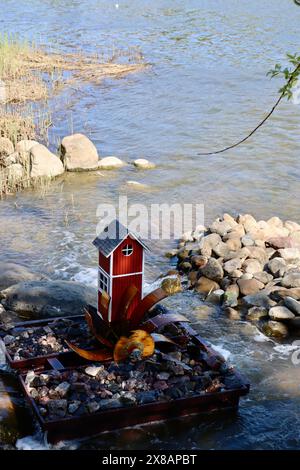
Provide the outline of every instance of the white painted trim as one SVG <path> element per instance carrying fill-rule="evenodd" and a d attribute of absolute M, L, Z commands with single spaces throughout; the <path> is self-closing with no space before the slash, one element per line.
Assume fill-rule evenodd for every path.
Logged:
<path fill-rule="evenodd" d="M 129 277 L 127 276 L 139 275 L 144 273 L 142 271 L 140 272 L 131 273 L 118 275 L 113 275 L 112 278 Z"/>
<path fill-rule="evenodd" d="M 110 274 L 109 278 L 110 282 L 110 292 L 109 294 L 110 296 L 109 313 L 108 318 L 109 322 L 111 322 L 112 312 L 113 291 L 113 252 L 110 257 Z"/>
<path fill-rule="evenodd" d="M 120 245 L 128 236 L 134 239 L 145 249 L 149 251 L 151 250 L 136 236 L 133 233 L 129 232 L 128 232 L 126 236 L 119 242 L 117 246 L 113 248 L 113 250 L 105 257 L 107 258 L 114 253 L 114 252 Z"/>
<path fill-rule="evenodd" d="M 141 299 L 143 299 L 144 295 L 144 267 L 145 257 L 145 253 L 143 249 L 142 260 L 142 282 L 141 295 Z"/>

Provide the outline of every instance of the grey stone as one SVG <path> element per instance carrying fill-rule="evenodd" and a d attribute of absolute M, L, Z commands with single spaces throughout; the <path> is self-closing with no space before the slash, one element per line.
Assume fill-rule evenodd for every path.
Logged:
<path fill-rule="evenodd" d="M 18 313 L 26 313 L 32 318 L 43 318 L 78 314 L 83 313 L 85 307 L 89 304 L 96 306 L 96 289 L 77 282 L 67 281 L 29 281 L 17 284 L 1 291 L 1 295 L 4 299 L 3 304 L 6 309 L 14 311 Z"/>
<path fill-rule="evenodd" d="M 271 319 L 277 321 L 290 320 L 296 317 L 295 316 L 288 308 L 287 308 L 283 306 L 274 306 L 276 307 L 272 307 L 269 311 L 269 315 Z"/>
<path fill-rule="evenodd" d="M 38 144 L 33 146 L 30 150 L 30 163 L 31 167 L 30 176 L 31 178 L 42 177 L 55 177 L 60 175 L 64 173 L 64 169 L 63 165 L 61 161 L 57 156 L 52 153 L 42 144 Z"/>
<path fill-rule="evenodd" d="M 60 417 L 64 417 L 65 416 L 67 411 L 67 407 L 68 403 L 66 399 L 56 399 L 54 400 L 49 400 L 47 403 L 48 410 L 50 414 L 56 416 Z"/>
<path fill-rule="evenodd" d="M 211 280 L 218 282 L 223 278 L 224 274 L 223 269 L 221 265 L 217 260 L 213 258 L 209 258 L 208 262 L 206 264 L 203 268 L 200 269 L 202 275 Z"/>
<path fill-rule="evenodd" d="M 234 258 L 225 262 L 224 266 L 223 266 L 225 271 L 229 274 L 233 273 L 235 271 L 240 269 L 242 265 L 243 261 L 243 260 L 238 258 Z"/>
<path fill-rule="evenodd" d="M 95 376 L 102 375 L 100 374 L 104 371 L 104 367 L 103 365 L 101 366 L 89 366 L 85 368 L 85 373 L 90 376 L 93 377 L 97 377 Z"/>
<path fill-rule="evenodd" d="M 0 291 L 1 291 L 9 287 L 19 283 L 25 281 L 41 280 L 46 278 L 46 276 L 40 273 L 32 271 L 26 267 L 15 263 L 7 262 L 0 262 Z"/>
<path fill-rule="evenodd" d="M 69 390 L 70 390 L 70 384 L 67 382 L 61 382 L 55 389 L 55 390 L 59 395 L 62 399 L 63 398 L 67 395 Z"/>
<path fill-rule="evenodd" d="M 269 297 L 265 292 L 259 292 L 257 293 L 252 295 L 248 295 L 243 298 L 243 302 L 245 305 L 252 306 L 257 306 L 262 307 L 269 308 L 276 305 L 276 302 L 275 302 L 271 299 Z"/>
<path fill-rule="evenodd" d="M 246 318 L 251 321 L 258 321 L 267 317 L 268 317 L 268 312 L 266 308 L 262 307 L 258 307 L 254 306 L 255 307 L 251 307 L 247 313 L 247 314 Z"/>
<path fill-rule="evenodd" d="M 261 282 L 265 284 L 267 284 L 273 280 L 273 276 L 270 274 L 264 271 L 260 271 L 262 272 L 255 272 L 253 275 L 254 278 Z"/>
<path fill-rule="evenodd" d="M 286 261 L 279 257 L 275 257 L 268 262 L 267 266 L 270 272 L 275 276 L 280 276 L 280 277 L 284 275 L 287 266 Z"/>
<path fill-rule="evenodd" d="M 264 284 L 259 281 L 255 279 L 241 279 L 241 278 L 237 280 L 237 283 L 240 289 L 241 294 L 245 295 L 245 296 L 254 294 L 258 292 L 260 290 L 264 288 Z"/>
<path fill-rule="evenodd" d="M 288 296 L 284 298 L 284 302 L 285 306 L 295 314 L 300 316 L 300 302 L 291 297 Z"/>
<path fill-rule="evenodd" d="M 220 305 L 222 303 L 222 299 L 224 294 L 224 290 L 220 289 L 217 289 L 209 294 L 206 298 L 206 301 L 216 305 Z"/>
<path fill-rule="evenodd" d="M 281 282 L 281 285 L 285 287 L 295 287 L 299 288 L 300 286 L 300 272 L 292 272 L 294 273 L 289 273 L 284 276 Z"/>
<path fill-rule="evenodd" d="M 94 144 L 85 135 L 77 133 L 69 136 L 64 137 L 61 143 L 60 149 L 60 155 L 63 162 L 64 166 L 67 171 L 75 171 L 94 170 L 99 167 L 99 158 L 97 150 Z"/>
<path fill-rule="evenodd" d="M 92 414 L 96 412 L 100 409 L 100 404 L 97 402 L 95 401 L 91 401 L 86 404 L 88 405 L 86 405 L 89 412 L 90 413 Z"/>
<path fill-rule="evenodd" d="M 209 228 L 212 233 L 216 233 L 220 235 L 220 236 L 224 236 L 225 235 L 232 230 L 232 226 L 229 222 L 217 220 L 213 222 Z"/>
<path fill-rule="evenodd" d="M 157 401 L 158 393 L 157 391 L 143 391 L 145 392 L 141 392 L 137 393 L 137 401 L 141 404 L 145 404 Z"/>
<path fill-rule="evenodd" d="M 104 410 L 105 409 L 111 409 L 118 408 L 122 406 L 122 402 L 121 402 L 120 398 L 110 398 L 112 399 L 107 399 L 101 400 L 100 404 L 100 408 Z"/>

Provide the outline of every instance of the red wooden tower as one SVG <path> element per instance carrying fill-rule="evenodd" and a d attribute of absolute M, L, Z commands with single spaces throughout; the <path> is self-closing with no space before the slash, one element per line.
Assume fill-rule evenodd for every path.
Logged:
<path fill-rule="evenodd" d="M 119 313 L 124 307 L 124 295 L 129 286 L 134 286 L 138 291 L 128 308 L 127 312 L 129 316 L 142 299 L 143 295 L 144 257 L 144 249 L 148 249 L 144 243 L 138 236 L 131 232 L 118 221 L 114 220 L 92 243 L 98 248 L 99 254 L 98 289 L 98 312 L 107 322 L 117 322 L 119 318 Z M 104 308 L 104 304 L 109 302 L 109 308 Z"/>

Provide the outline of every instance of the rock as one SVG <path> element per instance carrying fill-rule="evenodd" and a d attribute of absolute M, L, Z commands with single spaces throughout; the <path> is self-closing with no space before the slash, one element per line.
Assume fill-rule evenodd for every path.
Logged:
<path fill-rule="evenodd" d="M 196 284 L 195 289 L 196 291 L 202 294 L 206 294 L 206 295 L 215 290 L 220 289 L 220 287 L 218 283 L 203 276 L 201 276 L 198 280 Z"/>
<path fill-rule="evenodd" d="M 174 249 L 167 251 L 165 254 L 166 257 L 168 258 L 172 258 L 177 256 L 178 254 L 178 249 Z"/>
<path fill-rule="evenodd" d="M 70 388 L 70 384 L 67 382 L 61 382 L 55 389 L 55 390 L 61 398 L 63 398 L 67 395 Z"/>
<path fill-rule="evenodd" d="M 20 140 L 16 145 L 16 150 L 18 153 L 19 157 L 19 161 L 23 166 L 27 168 L 29 166 L 30 162 L 30 151 L 33 146 L 38 145 L 40 143 L 34 140 Z"/>
<path fill-rule="evenodd" d="M 191 259 L 192 264 L 197 268 L 202 268 L 207 264 L 208 260 L 209 259 L 205 256 L 201 255 L 193 255 Z"/>
<path fill-rule="evenodd" d="M 244 247 L 251 246 L 253 246 L 255 243 L 252 237 L 248 234 L 244 235 L 241 239 L 241 242 Z"/>
<path fill-rule="evenodd" d="M 206 297 L 206 301 L 215 305 L 220 305 L 222 302 L 224 291 L 221 289 L 217 289 L 212 292 Z"/>
<path fill-rule="evenodd" d="M 182 288 L 180 278 L 177 276 L 172 276 L 165 278 L 162 280 L 161 287 L 168 295 L 172 295 L 182 291 Z"/>
<path fill-rule="evenodd" d="M 50 415 L 56 416 L 59 417 L 65 417 L 67 411 L 67 407 L 68 403 L 66 399 L 57 399 L 53 400 L 49 400 L 47 403 L 48 410 Z"/>
<path fill-rule="evenodd" d="M 241 277 L 239 278 L 242 280 L 248 280 L 253 279 L 253 274 L 247 273 L 243 273 Z"/>
<path fill-rule="evenodd" d="M 153 390 L 149 391 L 137 392 L 137 400 L 139 403 L 140 404 L 145 404 L 153 402 L 157 400 L 158 392 Z"/>
<path fill-rule="evenodd" d="M 231 307 L 226 307 L 225 312 L 226 316 L 231 320 L 240 320 L 241 318 L 240 312 Z"/>
<path fill-rule="evenodd" d="M 14 164 L 17 164 L 19 160 L 19 156 L 18 152 L 14 152 L 8 156 L 4 158 L 2 158 L 2 165 L 6 167 L 9 167 Z"/>
<path fill-rule="evenodd" d="M 30 161 L 31 169 L 30 176 L 31 178 L 42 177 L 54 177 L 60 175 L 64 173 L 64 169 L 63 165 L 61 161 L 57 156 L 52 153 L 42 144 L 38 144 L 33 146 L 30 150 Z"/>
<path fill-rule="evenodd" d="M 243 261 L 243 260 L 238 258 L 234 258 L 225 262 L 224 266 L 224 271 L 230 274 L 237 270 L 238 270 L 242 267 Z"/>
<path fill-rule="evenodd" d="M 237 219 L 238 224 L 240 224 L 244 226 L 245 232 L 249 232 L 251 230 L 256 227 L 257 224 L 255 219 L 252 215 L 248 214 L 244 214 L 246 215 L 239 215 Z"/>
<path fill-rule="evenodd" d="M 231 224 L 225 221 L 215 220 L 209 228 L 212 233 L 216 233 L 222 236 L 226 235 L 232 228 Z"/>
<path fill-rule="evenodd" d="M 97 402 L 95 401 L 91 401 L 86 404 L 88 405 L 86 405 L 89 412 L 90 413 L 92 414 L 96 412 L 100 409 L 100 404 Z"/>
<path fill-rule="evenodd" d="M 238 224 L 234 218 L 235 217 L 233 217 L 229 214 L 228 213 L 224 213 L 223 218 L 224 221 L 231 226 L 232 229 L 235 229 L 238 225 Z"/>
<path fill-rule="evenodd" d="M 134 162 L 134 166 L 140 169 L 151 169 L 155 168 L 156 165 L 148 160 L 146 159 L 136 159 Z"/>
<path fill-rule="evenodd" d="M 260 290 L 264 288 L 264 284 L 259 281 L 255 279 L 239 279 L 238 278 L 237 283 L 240 289 L 241 294 L 245 295 L 245 296 L 254 294 L 258 292 Z"/>
<path fill-rule="evenodd" d="M 229 251 L 229 249 L 226 243 L 222 242 L 219 242 L 218 244 L 214 246 L 212 250 L 214 254 L 218 257 L 222 257 L 226 255 Z"/>
<path fill-rule="evenodd" d="M 7 346 L 15 342 L 15 337 L 11 335 L 6 335 L 5 337 L 4 335 L 3 341 L 6 346 Z"/>
<path fill-rule="evenodd" d="M 23 166 L 22 165 L 18 163 L 13 163 L 15 164 L 11 164 L 8 168 L 8 172 L 9 178 L 13 179 L 14 181 L 18 181 L 22 179 L 24 176 L 25 175 Z"/>
<path fill-rule="evenodd" d="M 108 156 L 110 157 L 106 157 L 100 160 L 99 164 L 99 168 L 102 169 L 110 170 L 111 169 L 116 169 L 121 167 L 125 165 L 125 163 L 121 160 L 118 158 L 114 156 Z"/>
<path fill-rule="evenodd" d="M 72 402 L 68 405 L 68 411 L 70 414 L 74 414 L 79 408 L 81 404 L 81 402 L 77 400 L 76 400 Z"/>
<path fill-rule="evenodd" d="M 188 260 L 189 258 L 189 250 L 184 247 L 180 249 L 177 254 L 178 260 L 184 261 L 182 260 Z"/>
<path fill-rule="evenodd" d="M 288 229 L 291 233 L 293 232 L 300 231 L 300 225 L 298 223 L 291 221 L 287 221 L 284 223 L 284 227 Z"/>
<path fill-rule="evenodd" d="M 226 241 L 227 248 L 228 246 L 229 251 L 236 251 L 240 249 L 242 245 L 241 244 L 241 239 L 238 237 L 234 237 L 229 239 Z"/>
<path fill-rule="evenodd" d="M 284 305 L 291 311 L 296 315 L 299 315 L 300 317 L 300 302 L 291 297 L 288 296 L 284 298 Z"/>
<path fill-rule="evenodd" d="M 269 311 L 269 315 L 271 319 L 277 321 L 290 320 L 296 317 L 295 316 L 288 308 L 287 308 L 283 306 L 275 306 L 277 307 L 272 307 Z"/>
<path fill-rule="evenodd" d="M 210 279 L 217 282 L 221 280 L 223 278 L 224 274 L 223 269 L 221 265 L 217 260 L 213 258 L 209 258 L 209 259 L 205 266 L 200 269 L 202 275 L 209 279 Z"/>
<path fill-rule="evenodd" d="M 232 278 L 236 278 L 236 279 L 241 277 L 243 274 L 243 272 L 241 270 L 237 269 L 235 270 L 231 273 Z"/>
<path fill-rule="evenodd" d="M 284 339 L 288 337 L 289 333 L 288 328 L 283 323 L 275 321 L 269 321 L 262 325 L 262 332 L 268 336 L 273 337 L 277 339 Z"/>
<path fill-rule="evenodd" d="M 145 190 L 149 188 L 150 187 L 146 184 L 131 180 L 127 181 L 126 180 L 126 185 L 127 185 L 136 190 Z M 105 168 L 108 169 L 113 169 L 111 168 Z"/>
<path fill-rule="evenodd" d="M 281 285 L 285 287 L 293 287 L 300 288 L 300 272 L 293 272 L 285 275 L 281 281 Z"/>
<path fill-rule="evenodd" d="M 280 249 L 286 248 L 290 248 L 295 247 L 295 243 L 291 237 L 272 237 L 274 238 L 269 238 L 266 242 L 266 246 L 269 246 L 277 250 Z"/>
<path fill-rule="evenodd" d="M 268 312 L 266 308 L 254 306 L 255 307 L 251 307 L 247 313 L 247 317 L 246 315 L 247 320 L 252 321 L 258 321 L 267 317 L 268 317 Z"/>
<path fill-rule="evenodd" d="M 223 237 L 224 241 L 227 240 L 234 238 L 238 238 L 241 239 L 241 237 L 245 235 L 245 231 L 243 226 L 241 225 L 237 225 L 233 230 L 229 232 Z"/>
<path fill-rule="evenodd" d="M 290 289 L 284 288 L 278 290 L 274 293 L 276 298 L 275 299 L 275 300 L 279 300 L 284 299 L 288 296 L 293 298 L 294 299 L 299 300 L 300 298 L 300 288 L 292 288 Z M 272 292 L 272 296 L 273 298 L 273 294 Z"/>
<path fill-rule="evenodd" d="M 0 165 L 1 167 L 1 163 L 5 158 L 13 153 L 14 153 L 14 146 L 12 142 L 8 138 L 4 137 L 0 137 Z"/>
<path fill-rule="evenodd" d="M 46 276 L 40 273 L 32 271 L 26 267 L 15 263 L 5 262 L 0 262 L 0 291 L 1 291 L 11 286 L 20 283 L 18 282 L 26 281 L 41 280 L 46 278 Z"/>
<path fill-rule="evenodd" d="M 279 249 L 278 251 L 283 259 L 289 262 L 291 262 L 295 260 L 299 260 L 300 258 L 300 249 L 296 248 L 285 248 L 283 249 Z"/>
<path fill-rule="evenodd" d="M 270 299 L 266 292 L 262 291 L 252 295 L 248 295 L 243 298 L 243 303 L 248 306 L 255 306 L 264 307 L 268 309 L 269 308 L 276 305 L 276 301 L 275 303 L 272 299 Z"/>
<path fill-rule="evenodd" d="M 99 158 L 97 150 L 94 144 L 83 134 L 78 133 L 64 137 L 61 143 L 59 151 L 60 155 L 63 165 L 67 171 L 76 171 L 93 170 L 98 169 L 99 165 Z"/>
<path fill-rule="evenodd" d="M 296 232 L 291 233 L 290 237 L 292 241 L 293 245 L 294 246 L 295 246 L 299 247 L 300 243 L 300 231 L 296 231 Z"/>
<path fill-rule="evenodd" d="M 233 259 L 243 259 L 243 261 L 248 257 L 250 256 L 250 250 L 249 252 L 250 247 L 244 247 L 236 251 L 231 251 L 227 253 L 224 257 L 224 260 L 225 262 Z"/>
<path fill-rule="evenodd" d="M 122 402 L 121 402 L 120 398 L 110 398 L 112 399 L 107 399 L 101 400 L 100 404 L 100 408 L 104 410 L 105 409 L 111 409 L 118 408 L 122 406 Z"/>
<path fill-rule="evenodd" d="M 227 288 L 224 295 L 224 306 L 227 307 L 235 307 L 238 305 L 239 289 L 238 285 L 236 284 L 232 284 L 227 287 Z"/>
<path fill-rule="evenodd" d="M 264 248 L 257 246 L 249 246 L 248 245 L 247 250 L 249 253 L 248 257 L 252 259 L 256 259 L 257 260 L 263 265 L 268 262 L 269 257 L 266 250 Z"/>
<path fill-rule="evenodd" d="M 299 332 L 300 328 L 300 317 L 295 317 L 295 318 L 289 321 L 289 328 L 291 328 L 293 330 L 298 330 Z"/>
<path fill-rule="evenodd" d="M 273 280 L 273 276 L 270 274 L 264 271 L 259 271 L 261 272 L 255 272 L 253 275 L 253 277 L 264 284 L 267 284 Z"/>
<path fill-rule="evenodd" d="M 267 267 L 270 272 L 276 277 L 280 276 L 280 277 L 284 275 L 287 266 L 286 261 L 279 257 L 275 257 L 268 262 Z"/>
<path fill-rule="evenodd" d="M 242 267 L 246 273 L 253 274 L 257 272 L 261 272 L 262 270 L 262 266 L 258 260 L 256 259 L 250 259 L 252 258 L 245 260 L 242 266 Z"/>
<path fill-rule="evenodd" d="M 187 261 L 184 261 L 180 263 L 178 267 L 179 267 L 179 270 L 183 272 L 187 272 L 191 270 L 192 268 L 192 267 L 191 263 Z"/>
<path fill-rule="evenodd" d="M 189 272 L 188 275 L 189 284 L 190 286 L 194 286 L 196 284 L 198 277 L 198 271 L 193 271 L 193 270 Z"/>
<path fill-rule="evenodd" d="M 156 380 L 161 380 L 166 381 L 170 378 L 170 374 L 167 372 L 162 372 L 158 373 L 156 377 L 158 379 Z"/>
<path fill-rule="evenodd" d="M 198 306 L 194 309 L 193 314 L 196 318 L 198 320 L 206 320 L 215 312 L 215 308 L 211 306 L 207 305 L 200 305 L 202 306 Z"/>
<path fill-rule="evenodd" d="M 79 314 L 84 312 L 85 307 L 89 304 L 96 306 L 96 289 L 77 282 L 69 281 L 28 281 L 19 283 L 1 291 L 1 295 L 4 299 L 3 301 L 4 307 L 8 310 L 12 310 L 18 313 L 24 313 L 31 318 L 43 318 L 59 316 Z"/>

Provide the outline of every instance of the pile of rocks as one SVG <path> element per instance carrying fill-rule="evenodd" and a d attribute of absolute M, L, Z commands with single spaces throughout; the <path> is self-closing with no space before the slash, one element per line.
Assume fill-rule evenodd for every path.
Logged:
<path fill-rule="evenodd" d="M 61 371 L 53 371 L 37 374 L 32 371 L 28 372 L 25 381 L 30 396 L 35 400 L 42 416 L 47 420 L 51 420 L 71 416 L 79 416 L 104 410 L 162 401 L 168 401 L 178 398 L 220 391 L 240 387 L 241 383 L 239 378 L 223 363 L 221 371 L 210 370 L 201 358 L 192 359 L 188 354 L 175 351 L 168 354 L 168 359 L 163 359 L 155 355 L 148 360 L 144 360 L 138 363 L 128 363 L 117 364 L 111 361 L 105 365 L 97 363 L 74 370 Z"/>
<path fill-rule="evenodd" d="M 300 334 L 300 225 L 295 222 L 289 221 L 284 222 L 277 217 L 273 217 L 266 221 L 256 221 L 252 215 L 239 215 L 236 219 L 225 213 L 222 218 L 217 218 L 208 228 L 199 226 L 196 232 L 185 234 L 180 242 L 178 250 L 170 252 L 168 256 L 177 256 L 179 272 L 187 274 L 190 288 L 203 295 L 207 301 L 222 305 L 231 318 L 240 318 L 242 314 L 249 320 L 258 322 L 259 326 L 265 334 L 281 339 L 285 338 L 290 335 L 296 336 Z"/>
<path fill-rule="evenodd" d="M 64 340 L 69 340 L 79 347 L 90 347 L 94 346 L 94 340 L 90 333 L 84 320 L 79 320 L 59 319 L 51 322 L 44 326 L 40 326 L 28 328 L 19 328 L 8 331 L 2 335 L 6 349 L 10 356 L 14 361 L 26 359 L 57 353 L 70 351 Z"/>

